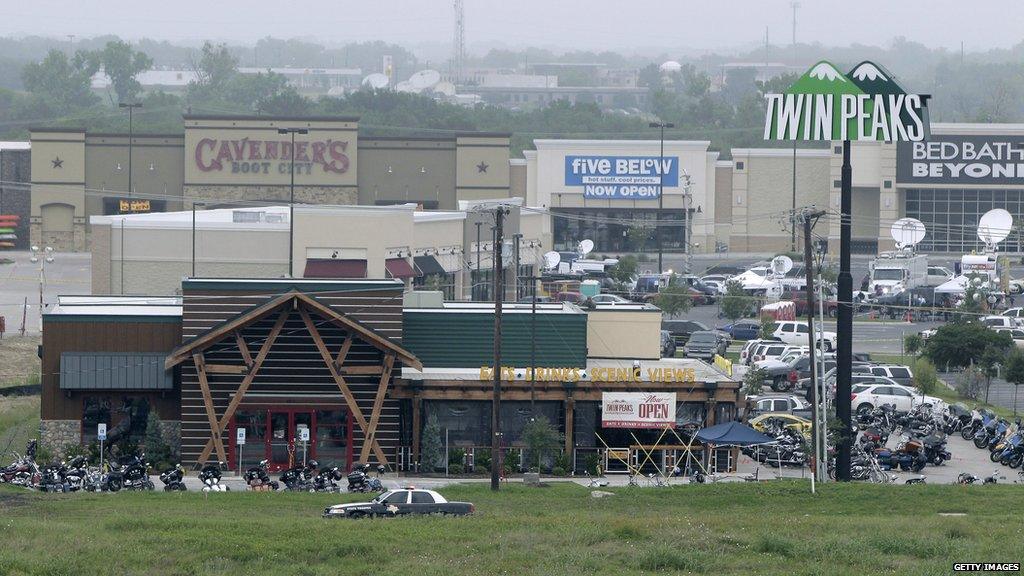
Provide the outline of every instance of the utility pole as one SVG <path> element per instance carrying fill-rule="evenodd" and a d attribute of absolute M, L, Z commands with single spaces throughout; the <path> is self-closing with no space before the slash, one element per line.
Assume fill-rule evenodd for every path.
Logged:
<path fill-rule="evenodd" d="M 797 199 L 796 188 L 797 158 L 797 139 L 794 139 L 793 144 L 792 167 L 792 212 L 794 219 L 791 223 L 791 252 L 796 252 L 796 222 L 795 220 Z M 793 65 L 796 66 L 796 13 L 800 3 L 792 0 L 791 4 L 793 16 L 792 17 L 792 39 Z"/>
<path fill-rule="evenodd" d="M 291 145 L 289 157 L 290 165 L 290 184 L 289 207 L 289 231 L 288 260 L 289 264 L 288 277 L 293 277 L 294 273 L 294 251 L 293 247 L 294 239 L 294 211 L 295 173 L 294 169 L 295 163 L 295 134 L 301 134 L 303 135 L 308 134 L 308 129 L 302 128 L 279 128 L 278 133 L 282 135 L 290 135 L 291 141 Z"/>
<path fill-rule="evenodd" d="M 142 107 L 142 103 L 128 103 L 122 102 L 118 104 L 119 108 L 127 108 L 129 115 L 129 130 L 128 153 L 128 193 L 129 199 L 133 194 L 133 186 L 132 182 L 133 176 L 132 170 L 133 148 L 133 109 Z"/>
<path fill-rule="evenodd" d="M 692 207 L 691 182 L 689 174 L 682 174 L 683 181 L 684 217 L 684 225 L 685 239 L 684 243 L 685 267 L 685 273 L 690 274 L 692 270 L 692 222 L 691 213 Z"/>
<path fill-rule="evenodd" d="M 837 281 L 838 294 L 837 327 L 838 348 L 837 353 L 836 413 L 842 429 L 837 450 L 837 463 L 836 478 L 841 481 L 849 481 L 852 441 L 851 402 L 845 399 L 850 397 L 852 385 L 852 350 L 853 324 L 851 255 L 852 233 L 851 225 L 852 211 L 852 186 L 851 145 L 849 140 L 844 140 L 842 146 L 840 229 L 840 268 Z"/>
<path fill-rule="evenodd" d="M 520 244 L 523 234 L 521 233 L 517 233 L 513 235 L 514 241 L 514 267 L 513 271 L 514 285 L 513 296 L 514 294 L 514 299 L 519 300 L 520 280 L 518 274 L 519 274 L 520 258 Z"/>
<path fill-rule="evenodd" d="M 818 411 L 818 397 L 816 384 L 817 380 L 816 376 L 817 368 L 815 359 L 816 339 L 819 333 L 816 329 L 814 318 L 814 295 L 812 247 L 812 229 L 815 222 L 823 215 L 825 211 L 815 210 L 804 210 L 801 216 L 804 232 L 804 260 L 806 283 L 806 310 L 808 325 L 809 355 L 811 371 L 810 379 L 813 431 L 812 441 L 813 463 L 812 473 L 816 475 L 820 465 L 818 433 Z M 813 475 L 812 477 L 812 493 L 814 489 Z"/>
<path fill-rule="evenodd" d="M 666 128 L 674 128 L 674 123 L 658 121 L 649 123 L 649 128 L 658 128 L 660 131 L 660 142 L 659 165 L 658 212 L 655 220 L 660 225 L 663 209 L 664 162 L 664 132 Z M 657 239 L 658 259 L 658 274 L 664 272 L 663 259 L 663 244 L 661 231 L 656 225 L 655 230 Z"/>
<path fill-rule="evenodd" d="M 476 278 L 473 278 L 471 282 L 471 300 L 476 301 L 478 292 L 478 284 L 480 284 L 481 237 L 481 230 L 482 222 L 479 221 L 475 223 L 476 229 Z"/>
<path fill-rule="evenodd" d="M 501 447 L 500 411 L 502 354 L 501 356 L 502 330 L 503 276 L 502 271 L 503 221 L 508 209 L 506 206 L 498 206 L 495 210 L 495 244 L 493 248 L 494 276 L 493 280 L 494 292 L 494 345 L 493 390 L 491 426 L 492 430 L 491 451 L 491 491 L 498 491 L 500 484 L 500 470 L 499 465 L 502 460 L 499 456 Z"/>

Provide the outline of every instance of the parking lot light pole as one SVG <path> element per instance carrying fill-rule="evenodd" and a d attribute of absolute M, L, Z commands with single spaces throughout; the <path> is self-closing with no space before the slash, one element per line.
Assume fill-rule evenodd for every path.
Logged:
<path fill-rule="evenodd" d="M 122 102 L 118 104 L 118 108 L 124 108 L 128 109 L 129 119 L 128 161 L 128 196 L 132 198 L 133 192 L 133 187 L 132 180 L 133 176 L 132 171 L 133 147 L 133 109 L 142 107 L 142 103 L 137 102 L 131 103 Z"/>
<path fill-rule="evenodd" d="M 664 167 L 664 132 L 666 128 L 674 128 L 674 124 L 669 122 L 653 122 L 649 123 L 649 128 L 656 128 L 660 130 L 660 142 L 659 165 L 658 169 L 659 177 L 658 212 L 655 220 L 657 224 L 655 228 L 655 232 L 657 236 L 658 262 L 658 270 L 659 274 L 664 270 L 663 261 L 663 245 L 661 232 L 658 228 L 662 217 L 663 203 Z"/>
<path fill-rule="evenodd" d="M 295 173 L 294 169 L 295 163 L 295 135 L 300 134 L 304 135 L 309 133 L 307 128 L 279 128 L 278 133 L 284 135 L 290 135 L 291 141 L 291 145 L 289 157 L 290 165 L 290 184 L 289 207 L 289 235 L 288 262 L 289 264 L 288 277 L 293 277 L 294 271 L 294 256 L 293 252 L 294 234 L 294 211 Z"/>

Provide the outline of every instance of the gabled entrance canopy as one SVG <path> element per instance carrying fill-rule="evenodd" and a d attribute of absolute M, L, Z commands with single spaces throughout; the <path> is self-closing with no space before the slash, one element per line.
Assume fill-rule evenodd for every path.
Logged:
<path fill-rule="evenodd" d="M 274 298 L 208 330 L 183 344 L 170 353 L 165 362 L 165 369 L 171 369 L 191 358 L 194 362 L 210 428 L 211 435 L 198 459 L 199 464 L 205 463 L 215 448 L 220 461 L 227 461 L 222 437 L 238 407 L 259 371 L 289 316 L 294 313 L 298 314 L 344 399 L 351 416 L 365 434 L 360 459 L 365 461 L 371 449 L 380 463 L 388 465 L 387 459 L 376 438 L 376 432 L 395 361 L 422 370 L 421 361 L 405 348 L 361 323 L 340 313 L 305 293 L 293 290 Z M 345 378 L 349 375 L 381 374 L 369 420 L 364 416 Z M 210 373 L 240 375 L 242 379 L 223 414 L 217 417 L 208 379 Z M 383 366 L 343 366 L 354 339 L 361 340 L 384 354 Z M 227 339 L 233 340 L 239 352 L 241 364 L 207 364 L 204 354 L 208 349 Z M 277 319 L 254 356 L 242 335 L 243 329 L 276 313 Z M 347 336 L 334 355 L 329 350 L 311 314 L 316 315 L 346 332 Z"/>

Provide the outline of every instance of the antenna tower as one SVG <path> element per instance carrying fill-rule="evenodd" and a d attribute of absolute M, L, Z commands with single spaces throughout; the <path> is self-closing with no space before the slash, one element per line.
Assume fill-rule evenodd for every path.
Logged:
<path fill-rule="evenodd" d="M 461 83 L 463 79 L 463 70 L 465 58 L 465 29 L 464 8 L 462 0 L 454 0 L 454 14 L 455 20 L 453 46 L 452 69 L 452 74 L 455 85 Z"/>

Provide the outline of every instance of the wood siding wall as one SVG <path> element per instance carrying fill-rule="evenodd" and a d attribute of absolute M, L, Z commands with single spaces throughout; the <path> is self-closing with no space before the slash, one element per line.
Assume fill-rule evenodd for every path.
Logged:
<path fill-rule="evenodd" d="M 112 319 L 71 317 L 61 318 L 52 317 L 44 320 L 42 370 L 41 419 L 46 420 L 69 420 L 82 419 L 82 392 L 74 391 L 67 394 L 60 389 L 60 360 L 62 352 L 151 352 L 168 353 L 180 343 L 181 323 L 176 317 L 173 321 L 151 321 L 123 318 Z M 147 396 L 158 411 L 161 418 L 167 420 L 178 420 L 180 416 L 178 389 L 161 392 L 130 392 L 134 396 Z M 113 395 L 127 395 L 126 391 L 114 390 Z M 98 391 L 83 391 L 88 394 Z"/>
<path fill-rule="evenodd" d="M 321 401 L 335 406 L 345 401 L 296 310 L 292 311 L 246 395 L 250 402 L 261 396 L 284 395 L 309 399 L 312 406 Z M 402 289 L 366 291 L 312 292 L 313 297 L 337 311 L 361 322 L 397 342 L 402 340 Z M 185 293 L 182 338 L 184 342 L 278 295 L 262 291 L 255 293 L 199 290 Z M 191 359 L 181 365 L 182 459 L 185 464 L 194 464 L 210 436 L 210 429 L 194 363 Z M 388 397 L 384 402 L 376 438 L 392 463 L 399 443 L 399 402 Z M 217 417 L 223 415 L 243 376 L 230 374 L 207 374 Z M 345 377 L 365 417 L 369 420 L 380 375 L 350 375 Z M 357 338 L 348 355 L 344 366 L 380 366 L 383 362 L 382 352 Z M 245 328 L 241 333 L 254 358 L 280 313 L 274 312 L 260 321 Z M 206 364 L 242 364 L 241 356 L 233 338 L 228 338 L 205 351 Z M 331 354 L 336 356 L 347 334 L 344 330 L 310 313 Z M 357 459 L 364 440 L 364 432 L 356 424 L 353 428 L 352 442 Z M 226 432 L 222 438 L 226 447 L 229 440 Z M 394 374 L 401 374 L 397 362 Z"/>

